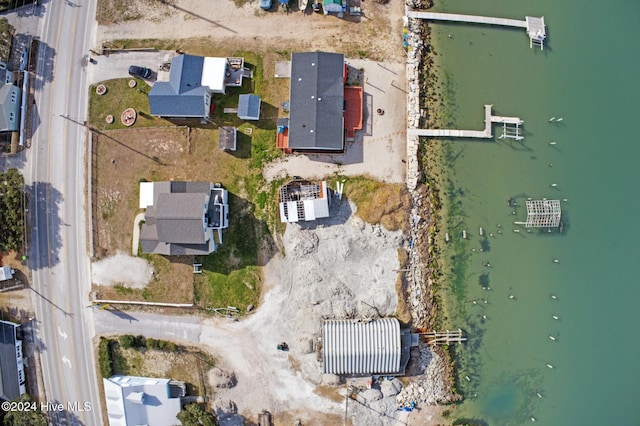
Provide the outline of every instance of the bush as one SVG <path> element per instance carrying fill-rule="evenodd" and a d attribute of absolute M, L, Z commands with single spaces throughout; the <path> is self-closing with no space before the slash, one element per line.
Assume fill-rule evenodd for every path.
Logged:
<path fill-rule="evenodd" d="M 147 339 L 146 340 L 146 347 L 150 349 L 158 349 L 159 345 L 159 341 L 155 339 L 151 338 Z"/>
<path fill-rule="evenodd" d="M 198 404 L 187 404 L 177 416 L 183 426 L 216 426 L 219 424 L 213 414 L 206 411 Z"/>
<path fill-rule="evenodd" d="M 133 346 L 136 347 L 145 347 L 146 345 L 146 339 L 144 336 L 140 335 L 139 335 L 133 338 Z"/>
<path fill-rule="evenodd" d="M 133 346 L 134 340 L 133 336 L 129 335 L 123 335 L 119 337 L 119 343 L 122 348 L 129 348 Z"/>
<path fill-rule="evenodd" d="M 177 345 L 174 343 L 169 341 L 161 340 L 159 342 L 159 349 L 169 351 L 176 351 L 177 349 Z"/>
<path fill-rule="evenodd" d="M 99 346 L 98 357 L 100 373 L 103 378 L 110 378 L 113 374 L 113 368 L 112 361 L 110 353 L 110 341 L 102 337 L 100 339 Z"/>

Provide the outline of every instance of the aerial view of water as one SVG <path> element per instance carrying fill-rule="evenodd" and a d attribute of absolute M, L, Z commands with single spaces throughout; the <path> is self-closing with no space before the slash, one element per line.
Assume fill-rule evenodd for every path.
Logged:
<path fill-rule="evenodd" d="M 635 276 L 640 258 L 640 233 L 633 218 L 640 212 L 640 139 L 634 125 L 640 121 L 640 49 L 638 43 L 640 7 L 636 0 L 618 0 L 607 3 L 577 1 L 450 0 L 437 2 L 434 11 L 523 19 L 527 15 L 545 17 L 548 32 L 544 50 L 530 49 L 525 30 L 466 24 L 434 23 L 432 34 L 441 76 L 447 76 L 454 128 L 483 130 L 484 104 L 493 104 L 494 114 L 523 118 L 524 140 L 449 140 L 452 161 L 450 176 L 457 190 L 451 195 L 458 207 L 449 221 L 450 244 L 467 253 L 454 259 L 458 282 L 450 283 L 456 306 L 448 322 L 465 330 L 471 339 L 459 351 L 459 388 L 466 400 L 452 408 L 451 418 L 477 419 L 493 425 L 541 423 L 551 425 L 640 425 L 640 409 L 636 392 L 640 379 L 640 340 L 635 336 L 640 300 L 640 280 Z M 512 222 L 526 220 L 526 198 L 561 200 L 564 232 L 528 231 Z M 499 136 L 503 129 L 494 124 L 494 133 Z M 461 229 L 467 230 L 467 240 L 462 240 Z M 485 239 L 478 234 L 482 226 Z M 510 197 L 516 206 L 507 205 Z"/>

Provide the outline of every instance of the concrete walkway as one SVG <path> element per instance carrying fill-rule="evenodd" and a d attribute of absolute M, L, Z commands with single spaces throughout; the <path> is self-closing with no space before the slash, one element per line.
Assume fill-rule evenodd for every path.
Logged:
<path fill-rule="evenodd" d="M 133 230 L 132 247 L 132 255 L 137 257 L 138 253 L 139 240 L 140 230 L 140 224 L 145 218 L 144 212 L 142 212 L 137 214 L 134 220 Z"/>

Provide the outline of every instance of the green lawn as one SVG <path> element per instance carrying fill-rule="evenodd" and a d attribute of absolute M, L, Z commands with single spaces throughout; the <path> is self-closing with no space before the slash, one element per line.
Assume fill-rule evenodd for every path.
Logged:
<path fill-rule="evenodd" d="M 121 115 L 124 110 L 128 108 L 134 108 L 137 113 L 137 118 L 133 127 L 174 126 L 174 124 L 161 118 L 151 116 L 149 109 L 148 94 L 151 88 L 142 80 L 137 78 L 123 78 L 102 82 L 107 88 L 107 92 L 103 95 L 97 95 L 95 90 L 98 85 L 91 85 L 90 91 L 89 121 L 94 128 L 101 130 L 123 129 L 127 127 L 121 121 Z M 114 116 L 114 122 L 111 124 L 106 123 L 105 118 L 108 114 Z M 129 87 L 128 82 L 133 79 L 138 84 L 133 88 Z"/>

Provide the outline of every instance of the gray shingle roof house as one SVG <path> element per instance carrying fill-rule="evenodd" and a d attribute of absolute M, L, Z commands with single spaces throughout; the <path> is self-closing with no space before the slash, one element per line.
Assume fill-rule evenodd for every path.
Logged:
<path fill-rule="evenodd" d="M 141 182 L 140 187 L 140 208 L 146 208 L 145 219 L 140 232 L 140 245 L 144 253 L 155 253 L 165 255 L 206 255 L 213 252 L 222 241 L 222 229 L 228 228 L 228 192 L 219 186 L 206 182 L 182 182 L 165 181 L 161 182 Z M 217 239 L 213 231 L 217 231 Z"/>
<path fill-rule="evenodd" d="M 7 321 L 0 321 L 0 399 L 10 401 L 18 398 L 26 392 L 26 380 L 24 372 L 24 366 L 22 348 L 22 341 L 18 340 L 16 332 L 18 325 Z"/>
<path fill-rule="evenodd" d="M 9 71 L 4 63 L 0 62 L 0 132 L 10 132 L 17 131 L 19 127 L 19 119 L 20 107 L 21 89 L 14 85 L 14 77 L 13 72 Z"/>
<path fill-rule="evenodd" d="M 339 152 L 344 151 L 344 122 L 343 118 L 345 70 L 344 55 L 335 53 L 318 52 L 292 53 L 290 89 L 290 116 L 288 132 L 288 147 L 294 151 Z"/>
<path fill-rule="evenodd" d="M 212 93 L 224 94 L 227 86 L 241 86 L 243 78 L 251 74 L 243 67 L 244 63 L 243 58 L 230 58 L 204 57 L 184 54 L 172 58 L 169 80 L 165 82 L 155 82 L 149 94 L 150 111 L 152 115 L 170 118 L 206 118 L 210 117 L 211 99 Z"/>
<path fill-rule="evenodd" d="M 111 426 L 145 425 L 156 426 L 172 426 L 181 424 L 177 417 L 181 409 L 181 397 L 185 396 L 185 385 L 181 382 L 176 382 L 169 379 L 117 375 L 103 380 L 109 424 Z"/>

